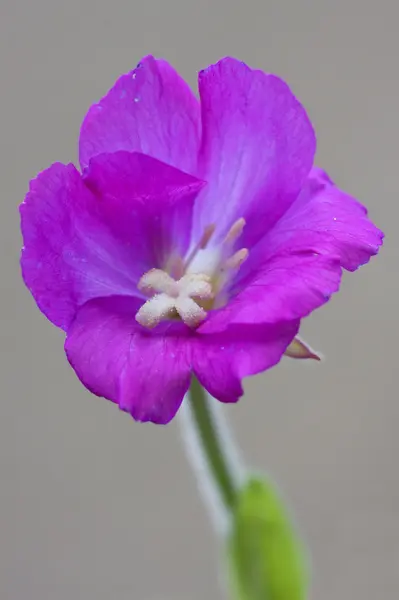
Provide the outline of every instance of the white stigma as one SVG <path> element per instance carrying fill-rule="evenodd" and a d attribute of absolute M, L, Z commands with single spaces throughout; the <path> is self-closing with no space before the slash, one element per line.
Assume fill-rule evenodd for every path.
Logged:
<path fill-rule="evenodd" d="M 187 326 L 195 328 L 206 318 L 207 313 L 204 306 L 208 309 L 222 306 L 226 295 L 220 294 L 233 274 L 232 272 L 237 271 L 248 257 L 248 251 L 245 247 L 234 252 L 234 246 L 237 239 L 241 236 L 245 223 L 245 219 L 240 218 L 233 224 L 221 244 L 209 247 L 209 243 L 216 229 L 215 225 L 211 224 L 206 227 L 202 236 L 184 259 L 178 256 L 170 259 L 167 270 L 157 269 L 151 269 L 142 276 L 138 284 L 138 289 L 144 294 L 150 297 L 137 312 L 136 321 L 146 328 L 155 328 L 161 321 L 179 317 Z"/>
<path fill-rule="evenodd" d="M 213 298 L 212 288 L 209 276 L 198 274 L 187 274 L 176 281 L 164 271 L 159 269 L 153 269 L 142 275 L 137 288 L 147 295 L 154 294 L 139 310 L 136 315 L 136 319 L 143 327 L 153 328 L 162 321 L 172 317 L 177 313 L 185 324 L 191 327 L 196 327 L 205 319 L 207 312 L 195 301 L 197 300 Z"/>

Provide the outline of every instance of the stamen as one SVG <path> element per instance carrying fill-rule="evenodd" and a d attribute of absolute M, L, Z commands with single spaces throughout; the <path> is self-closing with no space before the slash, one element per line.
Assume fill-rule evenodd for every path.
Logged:
<path fill-rule="evenodd" d="M 185 324 L 191 327 L 196 327 L 207 317 L 207 311 L 220 306 L 224 304 L 226 299 L 226 284 L 234 274 L 230 272 L 239 269 L 247 258 L 249 253 L 248 249 L 242 248 L 235 252 L 234 244 L 241 234 L 245 225 L 245 218 L 240 218 L 232 226 L 228 232 L 222 244 L 207 248 L 216 228 L 214 224 L 208 225 L 204 230 L 203 234 L 197 244 L 193 247 L 185 261 L 177 256 L 170 256 L 167 266 L 167 270 L 157 269 L 151 269 L 142 276 L 138 284 L 138 289 L 143 293 L 153 297 L 143 304 L 136 314 L 136 321 L 146 328 L 153 328 L 165 319 L 180 317 Z"/>
<path fill-rule="evenodd" d="M 230 244 L 236 241 L 241 235 L 246 224 L 246 222 L 244 218 L 240 218 L 233 224 L 226 236 L 223 243 L 228 243 Z"/>
<path fill-rule="evenodd" d="M 190 253 L 184 264 L 184 270 L 186 270 L 193 260 L 198 251 L 206 248 L 216 228 L 216 224 L 211 224 L 206 227 L 202 236 L 199 241 L 194 247 Z"/>
<path fill-rule="evenodd" d="M 200 249 L 205 249 L 207 246 L 214 232 L 215 232 L 216 226 L 215 224 L 210 224 L 205 228 L 204 232 L 200 241 Z"/>
<path fill-rule="evenodd" d="M 236 269 L 240 267 L 245 261 L 248 257 L 249 253 L 248 249 L 244 248 L 238 251 L 232 256 L 228 259 L 226 261 L 223 266 L 224 268 L 231 269 Z"/>
<path fill-rule="evenodd" d="M 178 280 L 184 275 L 184 262 L 181 256 L 176 255 L 169 260 L 165 267 L 165 271 L 170 274 L 173 279 Z"/>
<path fill-rule="evenodd" d="M 146 302 L 141 307 L 136 314 L 135 318 L 138 323 L 147 328 L 151 329 L 158 325 L 162 320 L 166 319 L 172 315 L 175 308 L 175 299 L 165 294 L 157 294 Z"/>

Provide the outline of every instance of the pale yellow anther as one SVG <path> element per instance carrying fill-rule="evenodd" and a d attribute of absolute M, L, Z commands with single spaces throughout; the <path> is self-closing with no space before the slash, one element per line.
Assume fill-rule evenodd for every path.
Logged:
<path fill-rule="evenodd" d="M 245 225 L 245 218 L 240 218 L 232 226 L 221 244 L 208 246 L 216 228 L 215 224 L 211 224 L 206 227 L 201 237 L 184 259 L 175 255 L 170 257 L 166 265 L 167 270 L 157 269 L 151 269 L 140 278 L 138 288 L 142 293 L 152 297 L 140 307 L 136 315 L 136 321 L 146 328 L 153 328 L 164 320 L 179 317 L 187 326 L 196 327 L 207 317 L 207 311 L 221 306 L 225 303 L 226 293 L 225 286 L 232 275 L 232 271 L 239 269 L 248 256 L 248 249 L 242 248 L 234 253 L 234 244 L 241 234 Z"/>
<path fill-rule="evenodd" d="M 224 243 L 228 243 L 230 244 L 236 241 L 241 235 L 246 224 L 246 222 L 244 218 L 240 218 L 233 224 L 226 236 L 224 240 Z"/>
<path fill-rule="evenodd" d="M 224 268 L 231 269 L 236 269 L 240 267 L 245 261 L 248 257 L 249 253 L 248 249 L 244 248 L 243 248 L 238 251 L 232 256 L 228 259 L 226 261 L 223 266 Z"/>

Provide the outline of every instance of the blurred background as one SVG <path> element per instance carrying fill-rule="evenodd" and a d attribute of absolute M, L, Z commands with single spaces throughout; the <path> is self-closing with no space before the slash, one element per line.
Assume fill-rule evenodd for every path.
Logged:
<path fill-rule="evenodd" d="M 112 404 L 90 395 L 79 383 L 63 354 L 63 335 L 43 318 L 21 281 L 18 262 L 20 247 L 18 205 L 23 199 L 30 178 L 54 161 L 76 161 L 79 125 L 88 107 L 105 93 L 120 74 L 133 68 L 146 52 L 167 58 L 194 87 L 198 70 L 225 55 L 234 55 L 254 67 L 274 72 L 286 79 L 307 109 L 319 135 L 318 164 L 326 168 L 337 183 L 367 204 L 374 221 L 388 234 L 381 256 L 355 275 L 345 277 L 341 293 L 303 324 L 302 335 L 328 358 L 323 364 L 298 364 L 286 358 L 277 368 L 247 382 L 245 399 L 226 410 L 250 464 L 273 474 L 290 504 L 313 556 L 313 600 L 372 600 L 397 597 L 399 589 L 399 474 L 397 469 L 399 408 L 397 386 L 399 205 L 398 196 L 399 79 L 398 70 L 399 39 L 397 33 L 399 6 L 390 0 L 168 0 L 0 0 L 1 255 L 0 552 L 0 596 L 2 600 L 129 600 L 220 600 L 214 537 L 182 450 L 177 420 L 167 427 L 136 424 Z"/>

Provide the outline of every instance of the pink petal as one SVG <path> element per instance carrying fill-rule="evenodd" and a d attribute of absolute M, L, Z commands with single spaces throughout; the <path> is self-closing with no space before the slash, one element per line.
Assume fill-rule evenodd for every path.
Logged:
<path fill-rule="evenodd" d="M 79 305 L 93 298 L 114 295 L 126 295 L 141 296 L 137 289 L 138 280 L 145 271 L 157 266 L 162 259 L 161 252 L 170 249 L 172 239 L 175 248 L 185 249 L 188 243 L 193 200 L 202 183 L 192 177 L 147 156 L 122 152 L 113 155 L 98 156 L 93 160 L 84 181 L 73 165 L 55 164 L 32 181 L 25 201 L 21 206 L 21 222 L 24 244 L 21 261 L 23 276 L 39 307 L 54 324 L 67 329 Z"/>
<path fill-rule="evenodd" d="M 162 424 L 169 422 L 176 413 L 189 386 L 190 374 L 188 337 L 191 333 L 181 323 L 163 324 L 156 331 L 149 332 L 136 323 L 134 318 L 139 305 L 136 301 L 125 298 L 110 298 L 93 300 L 79 309 L 76 319 L 68 332 L 65 348 L 69 361 L 84 385 L 92 392 L 119 404 L 121 410 L 128 412 L 138 421 L 149 421 Z"/>
<path fill-rule="evenodd" d="M 372 255 L 377 253 L 384 236 L 367 217 L 367 210 L 354 199 L 338 189 L 323 171 L 314 168 L 298 198 L 276 224 L 250 252 L 247 260 L 241 268 L 230 290 L 233 300 L 221 311 L 215 312 L 200 329 L 209 332 L 222 330 L 229 319 L 233 323 L 263 323 L 302 318 L 326 302 L 334 292 L 338 290 L 342 267 L 352 271 L 368 261 Z"/>
<path fill-rule="evenodd" d="M 339 261 L 333 254 L 331 257 L 306 252 L 289 255 L 281 254 L 266 262 L 248 275 L 247 280 L 241 284 L 243 288 L 225 307 L 210 314 L 207 321 L 200 327 L 200 331 L 208 333 L 212 332 L 223 331 L 228 324 L 256 324 L 274 323 L 299 319 L 307 315 L 328 301 L 331 295 L 338 290 L 341 277 L 341 269 Z"/>
<path fill-rule="evenodd" d="M 119 297 L 92 300 L 81 307 L 68 333 L 65 347 L 68 358 L 81 381 L 89 390 L 118 404 L 121 409 L 131 414 L 136 420 L 167 424 L 175 415 L 189 386 L 191 370 L 214 397 L 224 402 L 236 402 L 242 393 L 241 379 L 269 368 L 277 363 L 298 330 L 299 322 L 282 323 L 276 326 L 233 328 L 223 334 L 211 335 L 196 335 L 181 323 L 163 323 L 151 332 L 136 324 L 134 316 L 139 306 L 137 300 Z"/>
<path fill-rule="evenodd" d="M 298 235 L 303 235 L 304 230 L 308 236 L 307 247 L 323 253 L 323 245 L 326 240 L 339 257 L 342 267 L 350 271 L 354 271 L 360 266 L 368 262 L 373 255 L 377 254 L 383 239 L 383 233 L 368 219 L 366 208 L 349 195 L 339 189 L 334 184 L 322 170 L 314 168 L 306 182 L 302 191 L 298 198 L 277 225 L 265 243 L 275 248 L 278 242 L 281 246 L 288 247 Z"/>
<path fill-rule="evenodd" d="M 213 397 L 223 402 L 236 402 L 243 393 L 241 380 L 245 377 L 264 371 L 278 363 L 287 347 L 297 333 L 299 325 L 298 320 L 269 326 L 261 326 L 231 327 L 221 334 L 207 335 L 197 335 L 193 341 L 192 360 L 194 372 L 200 382 Z"/>
<path fill-rule="evenodd" d="M 296 197 L 312 166 L 316 143 L 313 129 L 305 111 L 284 82 L 275 76 L 251 69 L 244 64 L 231 58 L 226 58 L 201 72 L 199 78 L 199 87 L 201 99 L 203 134 L 200 156 L 199 176 L 209 183 L 196 205 L 195 221 L 197 237 L 201 235 L 207 225 L 217 223 L 219 237 L 224 235 L 235 220 L 244 216 L 247 224 L 240 242 L 247 247 L 252 246 L 277 220 L 287 209 Z"/>
<path fill-rule="evenodd" d="M 99 103 L 91 107 L 82 125 L 80 139 L 80 160 L 82 167 L 86 167 L 92 157 L 102 153 L 120 150 L 137 151 L 154 157 L 166 163 L 185 171 L 195 173 L 200 133 L 200 114 L 199 103 L 186 83 L 166 61 L 147 56 L 136 69 L 118 79 L 114 86 Z"/>
<path fill-rule="evenodd" d="M 205 183 L 187 174 L 148 156 L 135 152 L 118 151 L 114 153 L 98 155 L 92 159 L 84 174 L 85 183 L 103 200 L 106 221 L 117 234 L 121 244 L 133 246 L 134 260 L 130 266 L 140 278 L 149 268 L 164 268 L 166 260 L 172 252 L 184 256 L 190 242 L 191 226 L 194 199 Z"/>
<path fill-rule="evenodd" d="M 114 294 L 128 294 L 134 292 L 135 286 L 129 270 L 129 252 L 118 244 L 104 223 L 98 218 L 96 198 L 84 184 L 80 175 L 73 165 L 64 165 L 57 163 L 38 175 L 30 184 L 30 189 L 20 209 L 21 215 L 21 225 L 24 243 L 21 259 L 22 272 L 25 282 L 43 313 L 56 325 L 66 329 L 73 318 L 78 305 L 93 297 Z"/>

